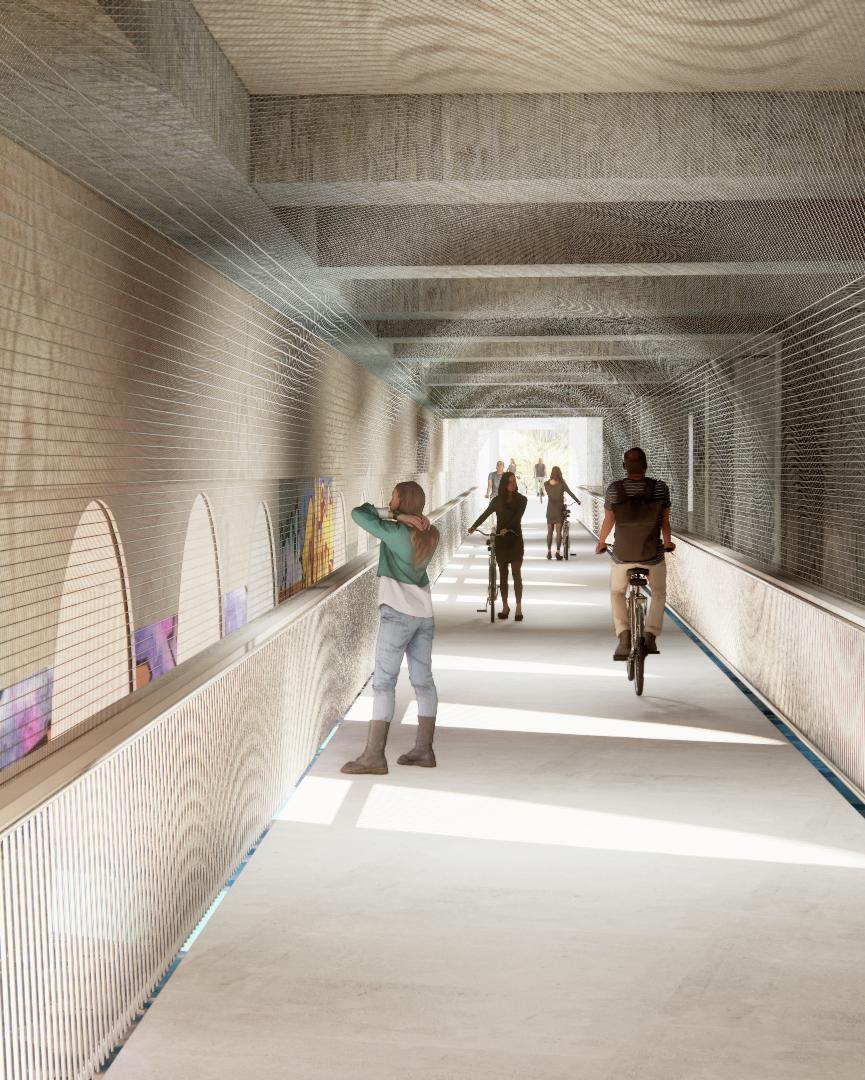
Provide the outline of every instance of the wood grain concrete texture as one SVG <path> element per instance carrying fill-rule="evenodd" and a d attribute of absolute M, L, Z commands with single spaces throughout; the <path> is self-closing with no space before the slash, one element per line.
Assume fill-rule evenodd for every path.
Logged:
<path fill-rule="evenodd" d="M 354 553 L 357 531 L 343 510 L 367 498 L 378 501 L 394 482 L 417 475 L 428 486 L 431 506 L 444 502 L 442 423 L 372 374 L 106 199 L 13 142 L 0 136 L 3 253 L 0 259 L 0 459 L 2 555 L 0 559 L 0 690 L 52 663 L 56 620 L 70 545 L 81 514 L 92 499 L 103 499 L 116 521 L 129 575 L 133 626 L 140 627 L 177 613 L 181 557 L 189 513 L 199 492 L 205 492 L 213 508 L 223 588 L 227 591 L 246 584 L 256 509 L 264 501 L 275 524 L 279 521 L 279 479 L 332 476 L 337 496 L 336 561 Z"/>
<path fill-rule="evenodd" d="M 860 8 L 851 0 L 803 5 L 787 3 L 748 3 L 707 16 L 700 0 L 685 0 L 673 8 L 658 1 L 633 7 L 619 0 L 581 1 L 565 4 L 542 0 L 529 8 L 515 0 L 468 8 L 457 0 L 434 4 L 426 0 L 327 0 L 321 1 L 253 0 L 240 6 L 230 0 L 197 0 L 195 6 L 252 93 L 420 95 L 429 94 L 662 91 L 797 91 L 862 88 L 863 52 L 861 42 L 865 25 Z"/>
<path fill-rule="evenodd" d="M 415 712 L 404 681 L 399 690 L 388 777 L 344 778 L 338 767 L 362 746 L 371 699 L 363 695 L 110 1069 L 113 1079 L 364 1078 L 591 1080 L 810 1080 L 819 1075 L 858 1080 L 865 1047 L 861 940 L 865 926 L 865 823 L 681 631 L 668 626 L 639 701 L 612 656 L 606 561 L 594 557 L 586 534 L 576 539 L 576 561 L 549 564 L 543 556 L 539 524 L 527 529 L 525 622 L 491 625 L 475 609 L 484 589 L 484 547 L 467 542 L 437 584 L 435 667 L 441 701 L 436 770 L 403 770 L 394 760 L 414 739 Z"/>
<path fill-rule="evenodd" d="M 359 201 L 365 183 L 368 203 L 473 203 L 679 199 L 696 201 L 813 193 L 813 197 L 837 195 L 862 171 L 863 132 L 861 121 L 865 98 L 862 93 L 719 93 L 524 94 L 252 96 L 251 101 L 251 176 L 255 185 L 285 185 L 299 194 L 332 184 L 343 196 L 323 205 L 344 205 L 352 190 Z M 804 128 L 793 119 L 808 115 L 813 123 Z"/>
<path fill-rule="evenodd" d="M 169 91 L 189 109 L 197 124 L 207 131 L 241 173 L 246 175 L 249 167 L 249 93 L 239 77 L 201 20 L 193 5 L 179 0 L 97 0 Z"/>

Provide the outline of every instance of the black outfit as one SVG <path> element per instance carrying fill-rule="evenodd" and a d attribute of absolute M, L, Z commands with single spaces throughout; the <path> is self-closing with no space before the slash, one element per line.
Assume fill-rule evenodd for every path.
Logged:
<path fill-rule="evenodd" d="M 521 521 L 527 506 L 528 500 L 523 494 L 514 493 L 510 503 L 505 502 L 502 496 L 496 496 L 471 527 L 476 530 L 493 512 L 497 515 L 496 538 L 496 561 L 508 563 L 522 560 L 524 555 L 524 544 L 521 527 Z M 497 535 L 502 528 L 510 530 L 504 535 Z"/>
<path fill-rule="evenodd" d="M 521 522 L 529 500 L 523 494 L 513 493 L 510 502 L 506 502 L 501 494 L 495 497 L 486 509 L 470 528 L 475 529 L 493 513 L 497 514 L 496 539 L 496 560 L 499 572 L 500 589 L 503 605 L 507 608 L 508 600 L 508 577 L 509 565 L 513 568 L 514 586 L 517 604 L 521 603 L 522 593 L 521 565 L 524 555 L 524 544 L 521 527 Z M 498 535 L 502 528 L 510 530 L 503 535 Z"/>

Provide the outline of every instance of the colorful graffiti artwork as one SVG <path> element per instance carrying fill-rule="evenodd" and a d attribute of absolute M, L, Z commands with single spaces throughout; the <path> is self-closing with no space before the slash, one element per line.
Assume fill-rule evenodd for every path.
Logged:
<path fill-rule="evenodd" d="M 140 688 L 166 673 L 176 666 L 176 650 L 177 616 L 175 615 L 146 626 L 135 631 L 136 690 Z"/>
<path fill-rule="evenodd" d="M 227 635 L 245 625 L 248 617 L 247 586 L 242 586 L 223 594 L 223 634 Z"/>
<path fill-rule="evenodd" d="M 280 480 L 279 486 L 278 553 L 278 597 L 280 602 L 300 591 L 304 586 L 301 560 L 306 522 L 306 511 L 310 482 L 302 480 Z"/>
<path fill-rule="evenodd" d="M 334 505 L 332 480 L 328 478 L 318 478 L 315 484 L 313 496 L 310 500 L 307 509 L 307 520 L 304 540 L 303 559 L 305 585 L 313 584 L 334 571 Z"/>
<path fill-rule="evenodd" d="M 284 600 L 333 572 L 334 566 L 334 526 L 335 520 L 332 478 L 318 478 L 314 480 L 283 480 L 279 486 L 279 601 Z"/>
<path fill-rule="evenodd" d="M 45 668 L 0 692 L 0 768 L 4 768 L 47 741 L 51 716 L 53 681 L 52 668 Z"/>

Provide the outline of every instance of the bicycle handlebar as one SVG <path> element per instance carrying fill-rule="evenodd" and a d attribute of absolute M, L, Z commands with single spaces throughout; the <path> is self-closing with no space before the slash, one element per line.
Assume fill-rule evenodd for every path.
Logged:
<path fill-rule="evenodd" d="M 608 554 L 612 557 L 614 550 L 614 544 L 612 545 L 604 541 L 604 552 L 594 552 L 597 554 Z M 674 553 L 676 549 L 676 545 L 675 544 L 669 547 L 664 546 L 663 550 L 664 554 L 669 554 Z"/>

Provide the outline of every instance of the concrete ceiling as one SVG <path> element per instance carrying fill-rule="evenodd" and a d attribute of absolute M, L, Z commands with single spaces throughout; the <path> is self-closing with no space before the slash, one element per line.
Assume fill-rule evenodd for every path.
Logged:
<path fill-rule="evenodd" d="M 473 3 L 466 0 L 195 0 L 195 6 L 251 93 L 307 95 L 637 92 L 660 91 L 760 91 L 865 89 L 865 5 L 834 0 L 494 0 Z"/>
<path fill-rule="evenodd" d="M 351 310 L 389 351 L 394 368 L 416 374 L 430 406 L 448 415 L 514 410 L 601 411 L 676 378 L 753 337 L 770 335 L 784 319 L 865 273 L 865 93 L 822 93 L 347 96 L 254 96 L 251 109 L 251 180 L 296 244 L 302 246 L 328 285 L 333 303 Z"/>
<path fill-rule="evenodd" d="M 251 95 L 189 0 L 19 0 L 5 5 L 2 130 L 73 174 L 246 288 L 274 310 L 299 368 L 322 352 L 322 338 L 442 415 L 606 414 L 666 394 L 694 368 L 733 350 L 762 358 L 791 315 L 865 274 L 865 91 Z M 785 67 L 786 86 L 805 68 L 835 81 L 865 34 L 854 32 L 865 12 L 861 0 L 802 0 L 772 7 L 714 0 L 699 7 L 714 19 L 691 22 L 684 61 L 714 57 L 713 63 L 766 73 L 766 35 L 777 33 L 777 50 L 801 49 Z M 383 44 L 375 20 L 410 13 L 344 3 L 221 5 L 267 37 L 268 15 L 307 19 L 306 54 L 320 60 L 322 50 L 345 47 L 361 69 L 378 55 L 382 79 L 390 72 L 390 41 L 440 34 L 445 23 L 410 21 Z M 535 29 L 548 11 L 583 14 L 586 28 L 615 13 L 626 41 L 645 11 L 641 47 L 657 59 L 662 38 L 696 11 L 672 0 L 461 5 L 465 36 L 478 21 L 531 12 Z M 299 47 L 273 33 L 273 48 L 290 72 Z M 452 72 L 493 69 L 490 50 Z M 359 11 L 369 12 L 369 34 L 351 36 Z M 826 40 L 848 30 L 828 63 Z M 814 20 L 813 33 L 793 32 L 792 23 Z"/>

